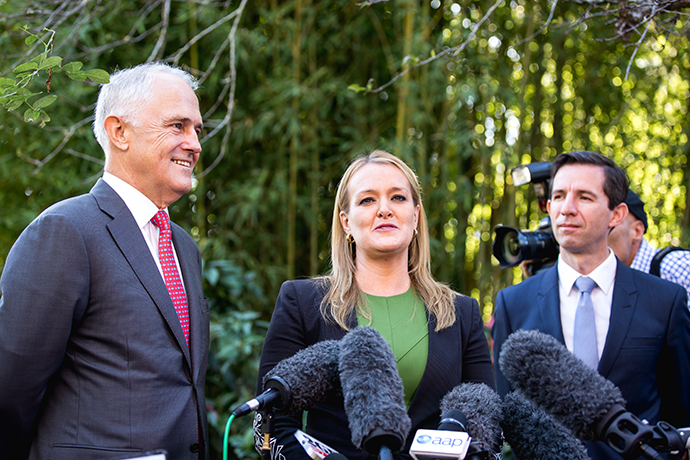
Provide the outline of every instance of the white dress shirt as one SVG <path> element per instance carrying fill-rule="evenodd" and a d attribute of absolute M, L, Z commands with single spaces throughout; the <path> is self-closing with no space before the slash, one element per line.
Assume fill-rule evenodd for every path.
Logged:
<path fill-rule="evenodd" d="M 104 172 L 103 179 L 122 199 L 132 214 L 147 244 L 160 273 L 164 281 L 163 272 L 158 253 L 159 228 L 150 221 L 159 210 L 157 206 L 142 193 L 130 184 L 108 172 Z M 182 279 L 182 274 L 175 248 L 173 243 L 173 252 L 180 278 Z M 167 207 L 163 210 L 167 213 Z"/>
<path fill-rule="evenodd" d="M 617 264 L 617 260 L 612 250 L 609 247 L 609 255 L 604 262 L 586 276 L 595 281 L 596 285 L 591 294 L 594 309 L 597 340 L 598 357 L 601 358 L 609 327 L 613 294 Z M 561 323 L 566 347 L 572 352 L 575 316 L 580 293 L 574 283 L 582 275 L 563 261 L 559 254 L 558 265 L 559 291 Z"/>

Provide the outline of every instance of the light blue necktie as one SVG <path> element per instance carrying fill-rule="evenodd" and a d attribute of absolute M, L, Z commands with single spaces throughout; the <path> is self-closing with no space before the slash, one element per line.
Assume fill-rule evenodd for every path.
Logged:
<path fill-rule="evenodd" d="M 575 281 L 575 285 L 581 293 L 578 303 L 575 317 L 573 343 L 573 353 L 590 367 L 596 370 L 598 366 L 598 353 L 594 309 L 591 294 L 596 284 L 590 277 L 581 276 Z"/>

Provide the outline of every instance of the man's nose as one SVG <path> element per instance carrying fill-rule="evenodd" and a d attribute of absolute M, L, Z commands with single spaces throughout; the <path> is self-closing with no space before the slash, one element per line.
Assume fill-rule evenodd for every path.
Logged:
<path fill-rule="evenodd" d="M 567 195 L 564 199 L 561 208 L 561 214 L 577 214 L 577 207 L 575 199 L 572 195 Z"/>
<path fill-rule="evenodd" d="M 200 153 L 202 149 L 199 138 L 199 134 L 197 133 L 196 129 L 192 128 L 186 133 L 185 140 L 183 147 L 187 150 L 189 150 L 195 153 Z"/>

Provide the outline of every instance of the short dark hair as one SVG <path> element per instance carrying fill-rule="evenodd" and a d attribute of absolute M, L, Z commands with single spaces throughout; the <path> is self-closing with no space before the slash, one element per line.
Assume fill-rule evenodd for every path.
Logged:
<path fill-rule="evenodd" d="M 621 203 L 625 202 L 628 191 L 629 181 L 626 172 L 611 159 L 595 152 L 587 151 L 573 151 L 575 152 L 562 153 L 557 156 L 554 161 L 551 168 L 551 182 L 552 184 L 558 170 L 565 165 L 572 164 L 585 164 L 589 165 L 602 166 L 605 172 L 605 180 L 603 186 L 604 192 L 608 198 L 609 204 L 609 209 L 612 210 Z"/>

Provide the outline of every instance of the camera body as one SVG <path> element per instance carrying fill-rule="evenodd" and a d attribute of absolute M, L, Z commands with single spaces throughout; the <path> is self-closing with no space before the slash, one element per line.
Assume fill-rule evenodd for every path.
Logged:
<path fill-rule="evenodd" d="M 492 253 L 498 260 L 501 268 L 515 267 L 524 261 L 531 261 L 528 271 L 531 276 L 541 269 L 553 265 L 558 258 L 559 248 L 552 231 L 549 215 L 540 220 L 539 229 L 533 232 L 523 231 L 513 227 L 498 225 L 495 229 L 495 236 L 492 246 Z M 551 162 L 537 162 L 516 167 L 510 173 L 516 186 L 532 183 L 536 194 L 540 210 L 546 214 L 549 194 Z"/>

